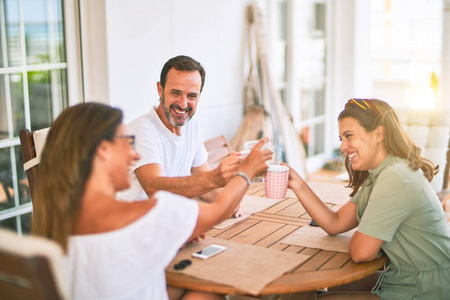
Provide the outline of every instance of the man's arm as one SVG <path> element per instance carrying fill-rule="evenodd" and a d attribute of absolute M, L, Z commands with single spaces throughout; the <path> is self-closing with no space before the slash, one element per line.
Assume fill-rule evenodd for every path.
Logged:
<path fill-rule="evenodd" d="M 164 190 L 191 198 L 203 195 L 219 187 L 223 187 L 236 173 L 240 163 L 240 157 L 236 155 L 231 155 L 224 159 L 216 169 L 210 171 L 206 161 L 203 165 L 190 170 L 194 173 L 190 176 L 178 177 L 162 177 L 161 165 L 157 164 L 149 164 L 142 166 L 134 171 L 139 182 L 149 197 L 157 191 L 160 190 Z"/>
<path fill-rule="evenodd" d="M 200 195 L 197 195 L 204 201 L 210 203 L 216 198 L 219 193 L 220 189 L 218 188 L 216 188 L 212 190 Z M 207 172 L 211 171 L 207 162 L 205 162 L 205 163 L 198 167 L 195 167 L 191 168 L 191 174 L 195 175 L 196 174 Z"/>

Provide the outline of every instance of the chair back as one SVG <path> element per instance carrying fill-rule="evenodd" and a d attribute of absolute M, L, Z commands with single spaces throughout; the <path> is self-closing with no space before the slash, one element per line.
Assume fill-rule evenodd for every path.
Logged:
<path fill-rule="evenodd" d="M 64 279 L 63 266 L 63 253 L 61 247 L 54 242 L 39 237 L 29 236 L 20 237 L 14 232 L 0 228 L 0 299 L 69 299 L 67 284 Z"/>
<path fill-rule="evenodd" d="M 422 149 L 422 155 L 426 158 L 432 161 L 435 165 L 439 164 L 439 173 L 433 179 L 431 184 L 435 191 L 439 192 L 446 188 L 449 178 L 450 142 L 450 111 L 440 110 L 427 111 L 423 110 L 407 109 L 396 109 L 400 122 L 405 130 L 412 139 L 416 145 Z"/>
<path fill-rule="evenodd" d="M 224 135 L 223 135 L 216 137 L 205 142 L 204 141 L 204 145 L 208 153 L 208 160 L 209 167 L 211 170 L 216 168 L 219 164 L 221 160 L 228 156 L 228 155 L 233 152 L 227 140 Z"/>
<path fill-rule="evenodd" d="M 33 201 L 33 195 L 35 180 L 38 170 L 38 165 L 40 161 L 40 157 L 42 150 L 44 147 L 49 128 L 46 128 L 32 132 L 27 129 L 23 129 L 19 131 L 19 135 L 21 146 L 22 153 L 24 164 L 24 169 L 27 175 L 31 198 Z"/>

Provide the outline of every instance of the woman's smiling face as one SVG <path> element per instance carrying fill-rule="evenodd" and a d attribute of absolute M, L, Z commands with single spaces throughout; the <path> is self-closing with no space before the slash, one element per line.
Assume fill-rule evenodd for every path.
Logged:
<path fill-rule="evenodd" d="M 352 117 L 346 117 L 339 120 L 339 132 L 341 143 L 340 149 L 347 155 L 352 166 L 352 169 L 361 171 L 372 170 L 379 166 L 386 157 L 388 155 L 382 142 L 384 138 L 382 127 L 380 127 L 371 132 L 367 132 L 364 127 L 362 127 L 356 119 Z"/>

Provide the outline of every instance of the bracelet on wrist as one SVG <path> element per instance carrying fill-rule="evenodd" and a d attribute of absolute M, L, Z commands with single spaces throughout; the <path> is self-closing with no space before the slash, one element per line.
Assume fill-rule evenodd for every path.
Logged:
<path fill-rule="evenodd" d="M 246 181 L 248 186 L 250 186 L 251 182 L 251 180 L 249 178 L 246 174 L 242 172 L 238 172 L 236 175 L 241 177 L 245 179 Z"/>

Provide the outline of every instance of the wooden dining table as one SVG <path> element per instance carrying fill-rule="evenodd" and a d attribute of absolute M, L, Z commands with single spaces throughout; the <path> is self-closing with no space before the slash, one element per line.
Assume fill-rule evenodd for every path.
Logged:
<path fill-rule="evenodd" d="M 363 263 L 353 263 L 348 253 L 296 246 L 282 243 L 284 239 L 302 227 L 310 225 L 311 218 L 296 198 L 288 197 L 275 204 L 243 220 L 223 229 L 210 229 L 206 234 L 207 236 L 235 242 L 278 250 L 301 255 L 307 255 L 309 258 L 293 269 L 272 281 L 260 291 L 258 296 L 268 299 L 281 299 L 282 294 L 287 297 L 295 293 L 295 299 L 314 299 L 318 290 L 341 285 L 352 282 L 370 275 L 383 267 L 388 258 L 384 254 L 372 261 Z M 247 293 L 232 286 L 209 281 L 179 273 L 166 271 L 167 284 L 176 287 L 200 291 L 235 295 L 233 294 L 247 295 Z M 247 191 L 247 195 L 265 197 L 263 183 L 253 183 Z M 326 203 L 335 210 L 341 207 L 336 204 Z"/>

